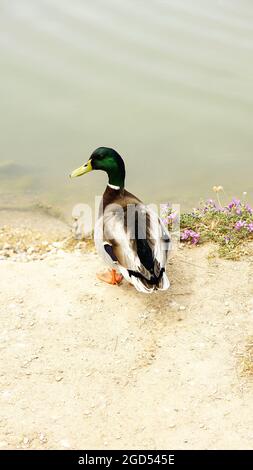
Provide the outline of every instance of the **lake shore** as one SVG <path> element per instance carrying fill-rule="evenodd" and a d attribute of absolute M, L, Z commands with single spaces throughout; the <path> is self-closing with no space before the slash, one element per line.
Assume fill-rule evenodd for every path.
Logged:
<path fill-rule="evenodd" d="M 0 449 L 31 449 L 103 448 L 184 449 L 252 449 L 253 384 L 250 365 L 253 330 L 253 258 L 250 254 L 239 261 L 228 261 L 211 254 L 215 246 L 208 244 L 194 247 L 184 246 L 171 254 L 168 266 L 171 287 L 167 292 L 144 296 L 125 282 L 116 287 L 103 284 L 96 279 L 96 274 L 103 266 L 91 243 L 74 241 L 70 226 L 47 214 L 26 212 L 2 214 L 0 229 L 2 253 L 0 257 L 1 334 L 0 409 Z"/>

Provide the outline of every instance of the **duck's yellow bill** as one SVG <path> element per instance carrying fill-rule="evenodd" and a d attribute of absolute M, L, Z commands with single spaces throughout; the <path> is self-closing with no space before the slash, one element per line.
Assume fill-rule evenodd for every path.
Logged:
<path fill-rule="evenodd" d="M 93 170 L 91 163 L 91 160 L 89 160 L 86 164 L 80 167 L 73 171 L 70 175 L 71 178 L 82 176 L 84 174 L 89 172 Z"/>

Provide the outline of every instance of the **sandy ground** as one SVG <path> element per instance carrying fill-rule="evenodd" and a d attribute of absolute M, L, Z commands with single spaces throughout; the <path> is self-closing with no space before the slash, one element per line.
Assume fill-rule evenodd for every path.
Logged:
<path fill-rule="evenodd" d="M 118 449 L 193 449 L 253 449 L 253 381 L 241 373 L 241 362 L 246 345 L 253 334 L 253 258 L 233 263 L 216 258 L 209 260 L 208 255 L 212 247 L 205 246 L 191 249 L 185 248 L 172 255 L 168 268 L 172 285 L 169 291 L 146 296 L 137 292 L 125 282 L 119 287 L 105 285 L 96 280 L 95 273 L 103 267 L 96 253 L 68 252 L 61 251 L 48 254 L 44 259 L 24 263 L 8 259 L 0 261 L 0 448 L 47 449 Z"/>

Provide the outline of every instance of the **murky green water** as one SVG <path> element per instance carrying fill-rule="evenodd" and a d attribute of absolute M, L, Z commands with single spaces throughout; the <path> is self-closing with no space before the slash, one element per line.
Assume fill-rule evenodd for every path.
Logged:
<path fill-rule="evenodd" d="M 101 145 L 114 147 L 123 155 L 127 168 L 127 187 L 147 201 L 173 200 L 187 207 L 212 194 L 211 186 L 222 184 L 230 197 L 248 191 L 249 199 L 253 199 L 253 85 L 253 4 L 251 0 L 91 0 L 0 0 L 0 130 L 0 191 L 1 195 L 17 192 L 22 197 L 23 192 L 41 194 L 43 198 L 68 208 L 73 202 L 88 201 L 103 190 L 107 178 L 97 172 L 74 181 L 68 179 L 69 171 L 87 160 L 93 149 Z"/>

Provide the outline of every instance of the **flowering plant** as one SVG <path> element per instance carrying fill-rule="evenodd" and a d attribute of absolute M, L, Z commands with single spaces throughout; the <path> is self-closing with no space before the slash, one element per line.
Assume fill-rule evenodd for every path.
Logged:
<path fill-rule="evenodd" d="M 249 240 L 253 240 L 253 209 L 248 202 L 234 197 L 228 205 L 222 205 L 219 196 L 216 202 L 213 198 L 201 203 L 199 207 L 194 209 L 190 212 L 182 214 L 180 220 L 180 240 L 185 243 L 195 245 L 209 241 L 216 242 L 219 246 L 219 253 L 226 258 L 234 259 L 238 258 L 243 251 L 244 243 Z M 165 205 L 162 216 L 163 221 L 170 229 L 179 215 L 168 205 Z M 222 186 L 215 187 L 213 187 L 218 196 L 219 191 L 223 190 Z"/>

